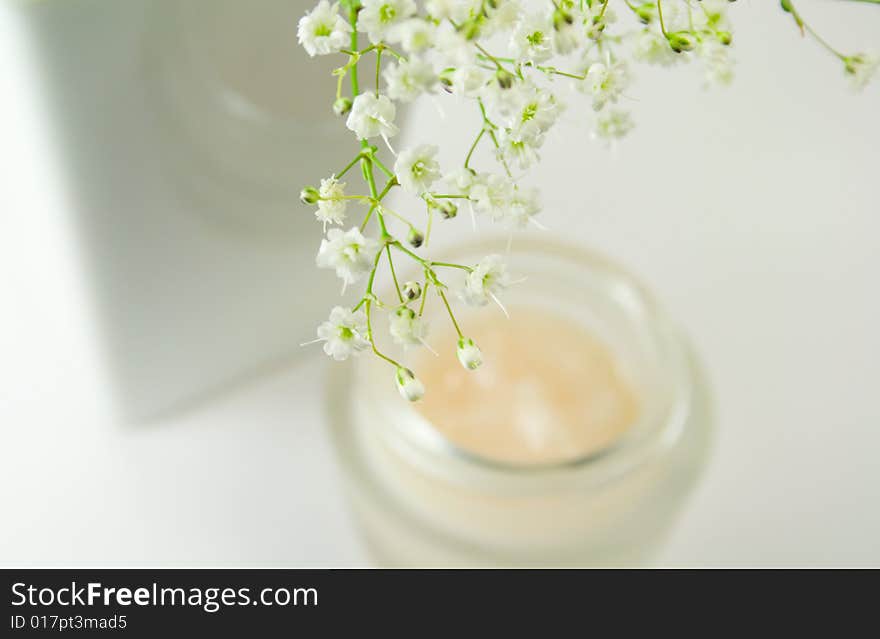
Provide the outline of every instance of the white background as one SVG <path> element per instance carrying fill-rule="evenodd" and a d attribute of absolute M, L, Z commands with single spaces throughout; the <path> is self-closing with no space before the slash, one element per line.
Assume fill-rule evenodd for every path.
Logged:
<path fill-rule="evenodd" d="M 776 2 L 751 0 L 732 5 L 739 66 L 731 89 L 703 91 L 694 72 L 640 70 L 641 80 L 628 92 L 639 128 L 611 151 L 589 139 L 585 104 L 570 96 L 564 133 L 546 142 L 544 163 L 534 176 L 545 196 L 545 225 L 613 256 L 643 276 L 692 336 L 713 380 L 719 419 L 715 449 L 708 470 L 659 563 L 677 565 L 880 565 L 880 283 L 880 205 L 877 198 L 880 133 L 880 81 L 858 96 L 848 92 L 838 64 L 811 41 L 802 40 Z M 369 563 L 346 511 L 323 422 L 323 359 L 306 360 L 250 382 L 188 412 L 150 426 L 129 427 L 110 419 L 94 318 L 69 220 L 70 204 L 34 80 L 40 73 L 5 8 L 0 13 L 0 203 L 0 565 L 364 565 Z M 839 47 L 880 49 L 880 8 L 837 2 L 800 2 L 802 12 Z M 452 107 L 441 128 L 453 150 L 465 149 L 477 125 L 474 114 Z M 437 128 L 437 111 L 428 102 L 411 114 L 401 145 Z"/>

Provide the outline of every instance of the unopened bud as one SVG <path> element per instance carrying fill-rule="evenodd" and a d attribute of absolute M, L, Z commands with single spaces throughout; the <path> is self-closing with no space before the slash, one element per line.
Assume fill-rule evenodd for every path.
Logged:
<path fill-rule="evenodd" d="M 458 340 L 457 349 L 457 356 L 463 367 L 469 370 L 476 370 L 482 363 L 482 353 L 472 339 L 463 337 Z"/>
<path fill-rule="evenodd" d="M 682 31 L 678 32 L 669 33 L 667 37 L 670 47 L 677 53 L 694 50 L 693 49 L 695 45 L 694 38 L 687 32 Z"/>
<path fill-rule="evenodd" d="M 301 190 L 300 199 L 303 204 L 310 205 L 315 204 L 320 200 L 320 195 L 317 189 L 311 186 L 307 186 Z"/>
<path fill-rule="evenodd" d="M 413 301 L 417 299 L 421 296 L 422 292 L 421 286 L 418 282 L 412 281 L 407 281 L 403 286 L 402 293 L 405 298 L 409 301 Z"/>
<path fill-rule="evenodd" d="M 453 77 L 456 70 L 455 68 L 447 68 L 439 73 L 438 77 L 441 84 L 445 90 L 450 91 L 453 84 Z"/>
<path fill-rule="evenodd" d="M 421 247 L 424 241 L 424 236 L 421 232 L 414 228 L 411 228 L 408 234 L 407 239 L 408 243 L 415 248 Z"/>
<path fill-rule="evenodd" d="M 448 199 L 445 199 L 437 203 L 437 207 L 440 212 L 441 216 L 445 219 L 450 219 L 456 217 L 458 211 L 458 207 L 455 203 Z"/>
<path fill-rule="evenodd" d="M 569 13 L 560 9 L 555 9 L 553 13 L 553 25 L 555 30 L 558 31 L 567 26 L 573 24 L 574 20 L 572 15 Z"/>
<path fill-rule="evenodd" d="M 724 31 L 719 31 L 717 34 L 718 39 L 721 44 L 725 46 L 729 46 L 732 42 L 732 36 L 730 32 Z"/>
<path fill-rule="evenodd" d="M 656 12 L 656 5 L 650 2 L 646 2 L 636 8 L 635 12 L 640 20 L 644 24 L 650 24 L 654 19 Z"/>
<path fill-rule="evenodd" d="M 513 84 L 515 80 L 515 76 L 510 72 L 504 69 L 499 69 L 496 73 L 496 79 L 499 85 L 503 89 L 509 89 Z"/>
<path fill-rule="evenodd" d="M 333 108 L 334 113 L 338 116 L 342 116 L 346 114 L 351 110 L 352 104 L 352 100 L 347 97 L 341 97 L 334 101 Z"/>
<path fill-rule="evenodd" d="M 412 402 L 420 400 L 424 395 L 425 389 L 422 383 L 414 374 L 411 370 L 403 367 L 397 367 L 395 376 L 397 388 L 402 397 Z"/>

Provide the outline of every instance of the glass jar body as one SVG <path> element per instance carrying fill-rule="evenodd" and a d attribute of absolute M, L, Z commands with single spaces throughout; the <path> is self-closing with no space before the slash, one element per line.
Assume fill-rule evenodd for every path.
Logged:
<path fill-rule="evenodd" d="M 333 367 L 328 399 L 332 430 L 351 503 L 371 551 L 380 564 L 395 566 L 552 566 L 637 565 L 647 563 L 661 545 L 704 466 L 711 437 L 710 404 L 705 380 L 685 340 L 643 287 L 629 274 L 601 257 L 572 246 L 540 239 L 518 237 L 509 256 L 512 269 L 528 278 L 505 292 L 505 303 L 546 309 L 575 319 L 610 348 L 640 400 L 640 416 L 625 435 L 605 449 L 564 463 L 530 466 L 501 464 L 475 456 L 451 444 L 395 393 L 390 372 L 373 358 L 362 358 L 353 366 Z M 488 253 L 503 252 L 506 239 L 475 244 L 459 250 L 448 259 L 467 264 Z"/>

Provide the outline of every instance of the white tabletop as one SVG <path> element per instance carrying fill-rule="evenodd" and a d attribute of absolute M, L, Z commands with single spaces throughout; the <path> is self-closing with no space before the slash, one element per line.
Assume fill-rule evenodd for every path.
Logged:
<path fill-rule="evenodd" d="M 710 374 L 717 401 L 717 438 L 710 464 L 659 562 L 671 565 L 880 565 L 880 285 L 880 208 L 876 194 L 880 136 L 880 81 L 858 96 L 847 91 L 839 66 L 811 42 L 802 40 L 775 3 L 741 2 L 731 8 L 737 23 L 738 77 L 732 89 L 701 91 L 696 73 L 639 69 L 642 80 L 629 92 L 638 126 L 632 137 L 610 151 L 589 139 L 583 102 L 570 95 L 564 134 L 549 139 L 534 180 L 544 192 L 546 226 L 609 254 L 643 276 L 690 334 Z M 23 101 L 10 100 L 25 69 L 9 73 L 0 72 L 1 130 L 13 140 L 0 151 L 0 165 L 16 206 L 0 217 L 0 318 L 0 565 L 369 565 L 346 507 L 323 421 L 323 359 L 292 362 L 158 424 L 126 427 L 108 417 L 91 307 L 79 280 L 67 229 L 46 211 L 65 204 L 63 191 L 30 170 L 46 151 L 38 118 Z M 880 48 L 880 8 L 804 1 L 802 9 L 837 43 Z M 454 151 L 467 147 L 476 123 L 471 111 L 449 106 L 442 129 Z M 435 107 L 428 102 L 412 112 L 399 145 L 416 142 L 437 128 Z"/>

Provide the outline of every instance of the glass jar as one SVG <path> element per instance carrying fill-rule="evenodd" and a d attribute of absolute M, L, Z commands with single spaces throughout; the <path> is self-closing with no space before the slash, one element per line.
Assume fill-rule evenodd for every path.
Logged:
<path fill-rule="evenodd" d="M 661 545 L 705 464 L 711 436 L 710 404 L 706 380 L 681 334 L 645 288 L 632 275 L 593 252 L 547 239 L 518 235 L 508 256 L 509 270 L 527 278 L 504 292 L 505 305 L 545 309 L 577 321 L 614 353 L 618 370 L 639 397 L 639 416 L 623 435 L 603 449 L 569 461 L 539 465 L 502 464 L 456 447 L 397 394 L 388 365 L 372 357 L 360 357 L 353 365 L 332 366 L 327 400 L 332 434 L 353 509 L 377 563 L 392 566 L 549 566 L 638 565 L 647 562 Z M 491 253 L 505 253 L 506 237 L 460 248 L 444 258 L 468 265 Z"/>

